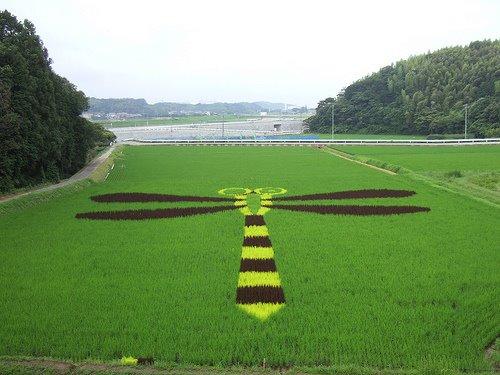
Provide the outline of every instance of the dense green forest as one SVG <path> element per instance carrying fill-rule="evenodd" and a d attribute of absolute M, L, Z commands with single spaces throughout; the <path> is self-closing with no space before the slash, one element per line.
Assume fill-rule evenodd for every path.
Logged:
<path fill-rule="evenodd" d="M 331 132 L 332 103 L 335 103 L 334 108 L 336 131 L 340 133 L 377 133 L 400 134 L 455 134 L 464 132 L 464 107 L 467 103 L 469 110 L 469 132 L 477 137 L 500 137 L 500 41 L 475 41 L 466 47 L 445 48 L 434 52 L 412 57 L 381 69 L 377 72 L 355 82 L 347 87 L 335 98 L 328 98 L 320 102 L 315 115 L 306 120 L 312 132 Z"/>
<path fill-rule="evenodd" d="M 49 56 L 40 39 L 36 34 L 34 25 L 28 21 L 20 22 L 6 10 L 0 13 L 0 191 L 6 191 L 47 181 L 55 181 L 71 175 L 84 166 L 91 151 L 114 140 L 114 135 L 101 127 L 80 117 L 81 113 L 88 107 L 88 101 L 84 94 L 76 89 L 69 81 L 53 72 Z"/>
<path fill-rule="evenodd" d="M 118 113 L 139 114 L 145 117 L 158 117 L 183 114 L 198 114 L 208 112 L 223 114 L 257 114 L 262 111 L 277 112 L 284 110 L 288 105 L 282 103 L 260 102 L 217 103 L 201 103 L 195 104 L 185 103 L 163 102 L 152 104 L 148 104 L 145 99 L 120 98 L 116 99 L 106 99 L 90 98 L 89 105 L 90 103 L 89 112 L 94 114 L 99 113 L 103 114 L 112 113 Z"/>

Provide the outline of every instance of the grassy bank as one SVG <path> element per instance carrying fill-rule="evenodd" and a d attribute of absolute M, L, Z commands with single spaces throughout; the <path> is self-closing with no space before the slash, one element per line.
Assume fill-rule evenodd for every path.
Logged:
<path fill-rule="evenodd" d="M 337 146 L 333 149 L 352 155 L 357 159 L 384 168 L 418 178 L 480 198 L 496 204 L 500 204 L 500 145 L 482 145 L 465 147 L 449 146 L 421 146 L 417 147 L 405 146 Z"/>
<path fill-rule="evenodd" d="M 346 139 L 351 139 L 360 140 L 365 139 L 386 140 L 393 139 L 395 140 L 402 139 L 406 140 L 411 139 L 425 139 L 425 136 L 413 135 L 389 134 L 359 134 L 341 133 L 337 133 L 339 134 L 334 134 L 333 139 L 341 140 Z M 332 134 L 314 133 L 310 133 L 318 136 L 322 139 L 332 139 Z"/>

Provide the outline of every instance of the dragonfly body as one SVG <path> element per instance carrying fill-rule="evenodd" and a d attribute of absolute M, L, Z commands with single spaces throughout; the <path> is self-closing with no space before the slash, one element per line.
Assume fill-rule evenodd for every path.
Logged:
<path fill-rule="evenodd" d="M 265 222 L 264 215 L 269 212 L 272 203 L 270 199 L 272 195 L 263 193 L 259 190 L 236 196 L 235 206 L 239 207 L 239 211 L 244 215 L 245 219 L 243 231 L 243 241 L 240 266 L 236 296 L 236 304 L 246 312 L 262 320 L 266 319 L 272 314 L 280 310 L 285 304 L 284 294 L 274 258 L 274 250 L 269 235 L 269 231 Z"/>

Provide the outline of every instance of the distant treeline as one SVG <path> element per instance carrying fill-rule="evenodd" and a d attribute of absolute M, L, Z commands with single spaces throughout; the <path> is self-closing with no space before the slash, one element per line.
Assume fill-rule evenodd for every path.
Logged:
<path fill-rule="evenodd" d="M 83 119 L 80 115 L 88 106 L 87 98 L 68 81 L 53 72 L 50 65 L 51 61 L 32 23 L 25 21 L 21 23 L 7 11 L 1 11 L 0 16 L 0 191 L 4 192 L 12 189 L 49 181 L 55 181 L 69 176 L 77 171 L 86 163 L 89 152 L 99 145 L 107 144 L 114 139 L 114 135 L 98 125 Z"/>
<path fill-rule="evenodd" d="M 260 112 L 277 111 L 281 111 L 286 108 L 286 104 L 280 103 L 260 102 L 218 103 L 204 104 L 200 103 L 198 104 L 163 102 L 152 104 L 148 104 L 145 99 L 134 99 L 130 98 L 114 99 L 106 99 L 90 98 L 89 102 L 90 106 L 88 111 L 93 114 L 100 113 L 104 114 L 111 113 L 116 113 L 139 114 L 145 117 L 159 117 L 168 116 L 172 114 L 198 114 L 206 112 L 225 114 L 256 114 Z"/>
<path fill-rule="evenodd" d="M 500 40 L 491 41 L 475 41 L 468 46 L 445 48 L 434 52 L 412 57 L 383 68 L 378 72 L 357 81 L 347 87 L 335 98 L 328 98 L 318 103 L 317 114 L 306 120 L 312 132 L 331 132 L 332 105 L 334 101 L 336 130 L 340 132 L 353 133 L 430 134 L 445 134 L 462 133 L 464 129 L 464 104 L 469 105 L 469 131 L 480 137 L 500 137 Z"/>

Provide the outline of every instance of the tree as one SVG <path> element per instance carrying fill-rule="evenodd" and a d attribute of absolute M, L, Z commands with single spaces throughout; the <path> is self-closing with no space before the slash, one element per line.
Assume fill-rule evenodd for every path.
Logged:
<path fill-rule="evenodd" d="M 463 107 L 465 103 L 471 104 L 481 100 L 481 105 L 477 105 L 469 116 L 472 132 L 479 136 L 489 136 L 500 133 L 500 70 L 500 40 L 472 42 L 469 46 L 445 48 L 425 55 L 414 56 L 383 68 L 379 71 L 348 86 L 334 99 L 330 98 L 320 102 L 316 114 L 306 120 L 310 130 L 314 132 L 331 132 L 331 120 L 328 116 L 325 105 L 330 101 L 335 100 L 336 116 L 336 126 L 339 131 L 350 132 L 366 132 L 410 134 L 453 133 L 461 132 L 463 127 Z"/>
<path fill-rule="evenodd" d="M 72 175 L 85 164 L 90 150 L 100 143 L 113 139 L 114 136 L 96 124 L 91 123 L 79 116 L 88 106 L 87 98 L 68 81 L 53 72 L 48 54 L 36 32 L 34 25 L 28 21 L 20 22 L 7 11 L 2 11 L 0 17 L 0 190 L 4 192 L 12 189 L 39 183 L 47 180 L 52 181 Z"/>

